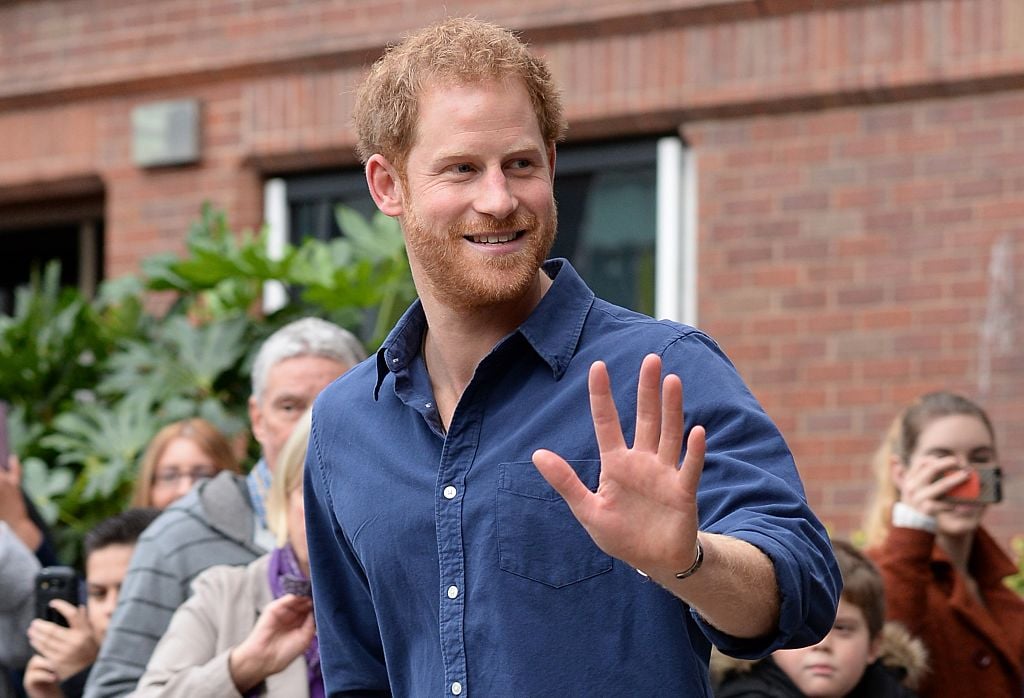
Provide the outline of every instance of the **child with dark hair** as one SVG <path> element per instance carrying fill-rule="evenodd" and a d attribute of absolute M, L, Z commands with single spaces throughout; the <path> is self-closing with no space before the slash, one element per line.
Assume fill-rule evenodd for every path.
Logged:
<path fill-rule="evenodd" d="M 926 668 L 927 658 L 923 643 L 911 637 L 899 624 L 885 623 L 885 597 L 883 580 L 877 568 L 867 557 L 847 541 L 833 541 L 833 548 L 844 582 L 844 586 L 833 628 L 819 643 L 803 648 L 777 651 L 760 662 L 733 660 L 717 654 L 712 657 L 712 671 L 717 687 L 715 694 L 717 698 L 761 697 L 768 698 L 911 698 Z"/>
<path fill-rule="evenodd" d="M 74 698 L 82 695 L 86 679 L 103 641 L 110 618 L 116 605 L 121 582 L 125 574 L 138 537 L 159 514 L 159 510 L 150 508 L 134 508 L 102 521 L 87 534 L 84 538 L 86 603 L 77 607 L 61 600 L 55 600 L 49 605 L 67 620 L 68 628 L 42 619 L 33 620 L 28 631 L 29 640 L 36 653 L 29 661 L 25 671 L 24 688 L 30 698 Z"/>

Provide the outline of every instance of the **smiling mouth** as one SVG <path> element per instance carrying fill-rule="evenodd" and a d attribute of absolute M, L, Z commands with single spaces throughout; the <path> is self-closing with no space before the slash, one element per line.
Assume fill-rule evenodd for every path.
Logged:
<path fill-rule="evenodd" d="M 483 234 L 485 235 L 470 235 L 464 237 L 469 241 L 478 244 L 484 244 L 488 245 L 508 243 L 523 235 L 525 231 L 512 231 L 514 232 Z"/>

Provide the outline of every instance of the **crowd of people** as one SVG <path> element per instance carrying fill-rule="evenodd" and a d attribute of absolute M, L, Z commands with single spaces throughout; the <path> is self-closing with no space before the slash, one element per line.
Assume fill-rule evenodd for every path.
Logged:
<path fill-rule="evenodd" d="M 22 490 L 16 456 L 0 479 L 0 696 L 311 696 L 528 695 L 905 696 L 1024 696 L 1024 601 L 1001 582 L 1017 568 L 982 525 L 987 508 L 998 499 L 998 452 L 992 423 L 979 404 L 948 391 L 930 392 L 899 412 L 876 454 L 877 487 L 865 522 L 866 548 L 831 538 L 806 501 L 795 464 L 782 436 L 712 338 L 693 328 L 640 315 L 597 299 L 566 260 L 545 260 L 557 228 L 552 186 L 558 141 L 565 129 L 558 93 L 545 64 L 510 31 L 474 19 L 452 18 L 410 35 L 376 62 L 356 97 L 355 123 L 370 192 L 381 211 L 401 221 L 418 296 L 371 361 L 351 332 L 309 317 L 278 329 L 260 348 L 253 366 L 249 418 L 262 458 L 243 469 L 231 442 L 201 418 L 167 424 L 144 451 L 131 509 L 102 523 L 86 537 L 83 603 L 50 602 L 64 623 L 32 617 L 36 572 L 57 562 L 45 527 Z"/>

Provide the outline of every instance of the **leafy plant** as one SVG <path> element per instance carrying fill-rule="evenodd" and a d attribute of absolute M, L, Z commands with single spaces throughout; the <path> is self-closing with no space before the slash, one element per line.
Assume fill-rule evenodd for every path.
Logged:
<path fill-rule="evenodd" d="M 249 371 L 257 348 L 268 335 L 287 322 L 304 315 L 322 316 L 352 330 L 374 350 L 415 294 L 398 224 L 382 214 L 368 220 L 348 209 L 337 210 L 338 221 L 347 236 L 327 242 L 309 238 L 272 258 L 267 251 L 266 232 L 235 234 L 223 213 L 206 205 L 187 235 L 185 256 L 161 254 L 142 261 L 142 278 L 125 277 L 104 282 L 93 299 L 84 298 L 76 289 L 59 287 L 59 266 L 51 264 L 16 294 L 14 314 L 0 317 L 0 396 L 10 400 L 12 446 L 23 460 L 23 484 L 44 517 L 55 526 L 63 559 L 77 561 L 80 537 L 96 523 L 126 507 L 139 456 L 156 431 L 166 423 L 189 416 L 203 416 L 231 437 L 247 433 L 246 402 L 249 392 Z M 289 304 L 265 317 L 259 307 L 265 283 L 280 282 L 289 290 Z M 174 294 L 170 309 L 160 316 L 149 311 L 143 301 L 147 290 Z"/>
<path fill-rule="evenodd" d="M 1006 585 L 1020 595 L 1024 597 L 1024 535 L 1018 535 L 1010 542 L 1017 559 L 1018 572 L 1005 579 Z"/>

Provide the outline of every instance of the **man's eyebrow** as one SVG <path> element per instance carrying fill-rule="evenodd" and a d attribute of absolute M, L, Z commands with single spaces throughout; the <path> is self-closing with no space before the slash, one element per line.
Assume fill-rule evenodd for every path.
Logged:
<path fill-rule="evenodd" d="M 273 402 L 292 401 L 302 401 L 307 398 L 303 395 L 294 393 L 286 392 L 287 393 L 282 393 L 274 397 Z"/>
<path fill-rule="evenodd" d="M 479 159 L 479 155 L 471 151 L 463 149 L 440 150 L 430 159 L 435 162 L 466 160 L 472 160 Z M 509 148 L 501 156 L 503 159 L 525 155 L 543 155 L 545 152 L 544 148 L 540 147 L 536 144 L 531 142 L 525 142 L 520 144 L 516 144 Z"/>

